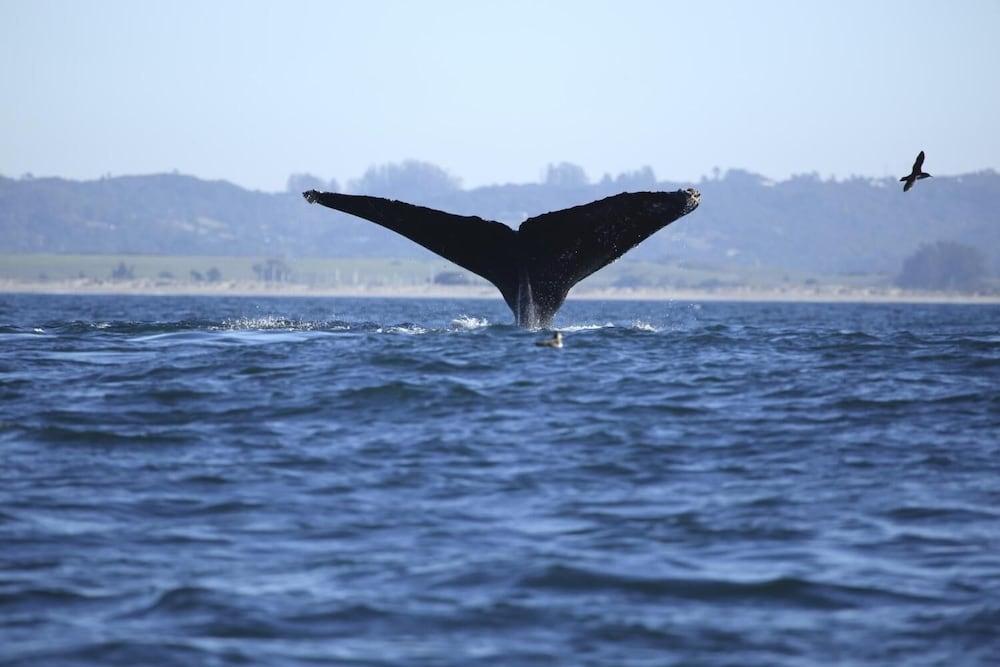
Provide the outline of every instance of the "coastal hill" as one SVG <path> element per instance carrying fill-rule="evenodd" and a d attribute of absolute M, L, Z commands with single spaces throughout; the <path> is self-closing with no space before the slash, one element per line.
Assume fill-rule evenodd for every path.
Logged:
<path fill-rule="evenodd" d="M 650 168 L 590 182 L 575 165 L 552 165 L 542 183 L 508 184 L 466 189 L 433 165 L 410 162 L 372 170 L 350 186 L 349 191 L 391 196 L 461 214 L 499 220 L 515 227 L 528 216 L 583 203 L 627 190 L 672 190 L 693 185 L 704 195 L 698 211 L 643 243 L 629 255 L 629 259 L 719 267 L 736 266 L 842 273 L 899 273 L 905 259 L 923 246 L 946 240 L 979 249 L 989 274 L 1000 274 L 1000 175 L 995 170 L 957 176 L 935 176 L 904 195 L 896 178 L 827 180 L 811 174 L 776 182 L 746 171 L 732 170 L 691 183 L 657 181 Z M 247 190 L 225 181 L 209 181 L 178 174 L 110 177 L 85 182 L 53 178 L 0 178 L 0 253 L 43 253 L 385 258 L 420 259 L 432 256 L 420 247 L 373 224 L 305 203 L 297 187 L 321 182 L 303 175 L 290 179 L 290 192 L 271 193 Z"/>

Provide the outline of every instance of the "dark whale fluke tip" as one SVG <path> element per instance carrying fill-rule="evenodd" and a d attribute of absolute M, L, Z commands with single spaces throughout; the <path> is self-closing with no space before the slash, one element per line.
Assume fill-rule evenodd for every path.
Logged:
<path fill-rule="evenodd" d="M 623 193 L 585 204 L 536 216 L 525 220 L 516 231 L 501 223 L 472 216 L 463 216 L 380 197 L 311 191 L 303 192 L 305 200 L 369 220 L 398 233 L 490 282 L 498 288 L 520 327 L 548 327 L 573 285 L 617 259 L 657 231 L 697 208 L 702 197 L 695 188 L 671 192 L 639 192 Z"/>

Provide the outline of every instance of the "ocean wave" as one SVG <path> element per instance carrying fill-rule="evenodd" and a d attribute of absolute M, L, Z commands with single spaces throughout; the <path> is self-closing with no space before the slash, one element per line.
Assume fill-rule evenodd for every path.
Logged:
<path fill-rule="evenodd" d="M 702 310 L 623 302 L 566 304 L 567 353 L 539 354 L 533 343 L 546 335 L 513 326 L 502 302 L 403 300 L 31 297 L 12 305 L 1 300 L 0 360 L 0 626 L 2 662 L 19 665 L 364 663 L 369 664 L 574 664 L 638 665 L 668 662 L 818 664 L 831 656 L 845 664 L 988 663 L 997 621 L 996 488 L 998 473 L 996 358 L 1000 310 L 707 303 Z"/>
<path fill-rule="evenodd" d="M 132 433 L 120 428 L 113 430 L 96 425 L 92 426 L 80 425 L 71 426 L 65 425 L 48 424 L 44 426 L 34 428 L 28 427 L 24 429 L 26 437 L 42 442 L 53 444 L 82 445 L 101 447 L 116 446 L 129 446 L 142 447 L 187 444 L 191 442 L 190 434 L 182 431 L 168 431 L 139 428 Z"/>
<path fill-rule="evenodd" d="M 600 572 L 557 563 L 523 579 L 521 585 L 530 588 L 548 588 L 570 591 L 589 592 L 603 590 L 660 597 L 691 599 L 703 601 L 740 601 L 789 605 L 818 609 L 845 609 L 862 608 L 877 601 L 888 602 L 933 602 L 933 599 L 878 587 L 841 585 L 788 576 L 752 581 L 744 581 L 721 579 L 689 579 L 658 577 L 638 577 L 609 572 Z"/>
<path fill-rule="evenodd" d="M 584 324 L 578 324 L 562 325 L 554 328 L 564 333 L 571 333 L 583 331 L 590 331 L 610 328 L 614 328 L 615 324 L 611 322 L 607 322 L 603 324 L 592 323 Z"/>
<path fill-rule="evenodd" d="M 450 326 L 452 329 L 465 330 L 474 330 L 483 328 L 489 326 L 489 321 L 485 318 L 479 318 L 463 314 L 451 321 Z"/>
<path fill-rule="evenodd" d="M 95 332 L 112 335 L 119 334 L 134 336 L 187 333 L 242 332 L 280 331 L 293 332 L 310 332 L 319 331 L 334 332 L 355 329 L 363 330 L 377 328 L 378 324 L 361 322 L 355 323 L 334 319 L 314 320 L 276 315 L 231 317 L 219 320 L 209 319 L 189 319 L 158 321 L 131 321 L 125 320 L 75 321 L 63 322 L 49 321 L 40 326 L 27 329 L 12 327 L 0 327 L 0 334 L 52 334 L 61 335 L 84 334 Z"/>
<path fill-rule="evenodd" d="M 153 600 L 144 607 L 130 612 L 123 617 L 134 618 L 157 614 L 167 613 L 172 614 L 188 612 L 203 612 L 208 610 L 225 611 L 233 609 L 233 605 L 227 603 L 227 599 L 237 597 L 215 589 L 197 586 L 179 586 L 159 592 Z"/>
<path fill-rule="evenodd" d="M 420 335 L 428 333 L 428 329 L 416 324 L 408 323 L 390 326 L 381 326 L 376 329 L 375 333 L 380 333 L 410 335 Z"/>
<path fill-rule="evenodd" d="M 140 335 L 146 334 L 169 333 L 180 331 L 206 331 L 216 324 L 215 320 L 201 319 L 188 319 L 175 321 L 149 321 L 105 320 L 87 321 L 83 320 L 46 322 L 43 327 L 51 333 L 61 335 L 85 334 L 97 332 L 110 335 L 117 334 Z"/>
<path fill-rule="evenodd" d="M 101 603 L 121 598 L 120 594 L 111 594 L 87 593 L 77 589 L 49 587 L 41 588 L 30 588 L 8 588 L 0 593 L 0 610 L 8 611 L 50 607 L 55 604 L 61 607 L 72 605 Z"/>
<path fill-rule="evenodd" d="M 274 315 L 247 317 L 234 318 L 225 320 L 219 325 L 210 326 L 208 330 L 235 331 L 269 331 L 273 330 L 297 332 L 308 332 L 319 331 L 326 332 L 349 331 L 352 327 L 351 323 L 340 320 L 323 320 L 313 321 Z"/>
<path fill-rule="evenodd" d="M 320 608 L 293 614 L 283 620 L 298 625 L 321 625 L 346 623 L 357 624 L 370 623 L 393 617 L 397 614 L 390 610 L 370 604 L 361 603 L 347 604 L 327 604 Z"/>
<path fill-rule="evenodd" d="M 14 341 L 28 339 L 36 339 L 45 335 L 43 331 L 26 331 L 8 332 L 6 333 L 0 332 L 0 341 L 8 340 L 13 342 Z"/>
<path fill-rule="evenodd" d="M 381 384 L 348 388 L 341 391 L 341 398 L 345 400 L 352 400 L 372 403 L 378 406 L 383 401 L 391 401 L 430 395 L 436 390 L 433 386 L 397 380 L 393 380 Z"/>
<path fill-rule="evenodd" d="M 631 325 L 631 328 L 640 331 L 655 333 L 659 332 L 661 329 L 653 325 L 648 322 L 641 320 L 634 320 Z"/>
<path fill-rule="evenodd" d="M 924 522 L 965 524 L 981 521 L 994 521 L 1000 518 L 1000 512 L 988 511 L 980 509 L 961 507 L 909 505 L 891 509 L 886 512 L 886 516 L 893 521 L 902 523 L 917 522 Z"/>
<path fill-rule="evenodd" d="M 186 665 L 219 664 L 229 661 L 233 655 L 243 655 L 237 652 L 228 651 L 229 658 L 223 660 L 212 651 L 192 646 L 190 640 L 111 640 L 71 643 L 67 640 L 62 640 L 67 647 L 23 650 L 12 653 L 10 662 L 4 662 L 9 667 L 34 667 L 38 665 L 57 665 L 61 667 L 99 665 Z M 249 656 L 244 659 L 249 663 Z"/>

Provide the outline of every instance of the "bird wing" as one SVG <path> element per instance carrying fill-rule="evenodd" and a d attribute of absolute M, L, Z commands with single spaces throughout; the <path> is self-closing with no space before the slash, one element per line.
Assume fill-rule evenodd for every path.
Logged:
<path fill-rule="evenodd" d="M 906 192 L 913 187 L 914 183 L 915 183 L 915 179 L 911 178 L 906 178 L 904 186 L 903 191 Z"/>
<path fill-rule="evenodd" d="M 921 173 L 925 157 L 924 151 L 921 151 L 918 155 L 914 163 L 913 168 L 913 173 Z"/>

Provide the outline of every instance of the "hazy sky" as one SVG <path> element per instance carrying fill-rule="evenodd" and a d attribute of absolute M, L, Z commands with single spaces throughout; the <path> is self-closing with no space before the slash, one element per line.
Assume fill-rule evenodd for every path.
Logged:
<path fill-rule="evenodd" d="M 592 178 L 650 164 L 660 178 L 692 182 L 715 168 L 741 167 L 776 178 L 809 171 L 838 176 L 904 174 L 920 148 L 929 154 L 925 168 L 936 175 L 1000 167 L 1000 0 L 874 2 L 581 2 L 274 2 L 0 1 L 0 174 L 93 178 L 103 175 L 178 171 L 266 190 L 282 189 L 290 172 L 308 172 L 342 181 L 357 177 L 371 164 L 415 158 L 438 164 L 463 179 L 464 186 L 539 180 L 547 162 L 569 161 L 582 165 Z"/>

